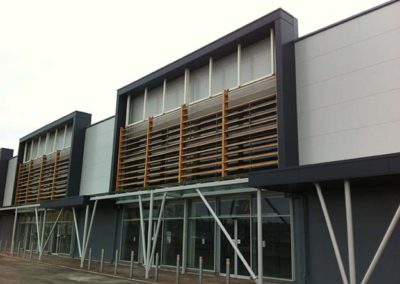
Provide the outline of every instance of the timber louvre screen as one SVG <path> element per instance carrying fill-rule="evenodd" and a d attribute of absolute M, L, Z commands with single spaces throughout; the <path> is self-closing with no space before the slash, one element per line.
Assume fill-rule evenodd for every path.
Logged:
<path fill-rule="evenodd" d="M 68 174 L 69 170 L 69 163 L 70 151 L 68 147 L 67 149 L 60 150 L 48 155 L 43 155 L 42 157 L 19 164 L 15 200 L 16 205 L 35 202 L 41 200 L 45 200 L 61 198 L 66 196 Z"/>
<path fill-rule="evenodd" d="M 278 167 L 277 108 L 275 82 L 275 76 L 266 79 L 218 95 L 187 106 L 183 105 L 180 110 L 164 114 L 154 118 L 150 117 L 147 121 L 120 128 L 120 140 L 117 170 L 116 191 L 125 191 L 164 184 L 189 183 L 193 180 L 206 179 L 216 179 L 228 177 L 246 175 L 250 169 L 258 169 L 273 168 Z"/>

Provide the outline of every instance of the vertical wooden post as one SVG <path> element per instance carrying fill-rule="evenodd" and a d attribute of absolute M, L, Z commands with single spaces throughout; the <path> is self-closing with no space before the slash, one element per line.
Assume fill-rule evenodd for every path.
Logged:
<path fill-rule="evenodd" d="M 228 90 L 224 90 L 224 92 L 222 96 L 223 101 L 222 102 L 222 137 L 221 135 L 222 143 L 222 149 L 221 153 L 222 157 L 221 162 L 222 166 L 221 173 L 222 177 L 226 177 L 227 175 L 227 124 L 227 118 L 228 110 L 227 112 L 228 106 Z"/>
<path fill-rule="evenodd" d="M 146 145 L 146 151 L 145 162 L 144 181 L 144 187 L 148 186 L 149 177 L 150 169 L 150 148 L 152 139 L 153 121 L 153 117 L 149 117 L 148 122 L 147 132 Z"/>
<path fill-rule="evenodd" d="M 40 172 L 39 176 L 38 191 L 37 196 L 37 200 L 38 202 L 41 198 L 41 193 L 42 185 L 43 175 L 44 167 L 45 167 L 47 162 L 47 158 L 46 155 L 43 155 L 42 158 Z"/>
<path fill-rule="evenodd" d="M 51 190 L 51 200 L 55 199 L 54 198 L 54 193 L 56 184 L 56 180 L 58 173 L 58 163 L 60 159 L 61 154 L 59 153 L 62 151 L 58 150 L 55 154 L 54 159 L 54 165 L 53 176 Z"/>
<path fill-rule="evenodd" d="M 15 198 L 15 204 L 18 205 L 18 199 L 20 194 L 21 188 L 20 186 L 21 182 L 20 180 L 22 168 L 23 166 L 22 162 L 21 164 L 18 165 L 17 178 L 17 182 Z"/>
<path fill-rule="evenodd" d="M 31 160 L 29 164 L 28 178 L 27 183 L 25 195 L 25 203 L 27 203 L 28 191 L 30 187 L 31 179 L 31 174 L 33 166 L 33 160 Z"/>
<path fill-rule="evenodd" d="M 184 137 L 186 130 L 187 111 L 187 107 L 185 104 L 181 106 L 180 123 L 180 127 L 179 146 L 179 162 L 178 183 L 182 183 L 184 179 L 183 177 L 184 173 Z"/>
<path fill-rule="evenodd" d="M 122 157 L 122 148 L 126 139 L 126 137 L 124 137 L 126 134 L 126 129 L 122 127 L 120 127 L 119 143 L 118 152 L 117 168 L 116 185 L 116 190 L 118 193 L 120 186 L 121 167 Z"/>

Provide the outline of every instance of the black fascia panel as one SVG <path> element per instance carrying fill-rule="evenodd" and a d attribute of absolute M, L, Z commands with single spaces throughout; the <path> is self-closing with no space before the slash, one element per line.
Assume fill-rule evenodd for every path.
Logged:
<path fill-rule="evenodd" d="M 285 11 L 281 9 L 278 9 L 244 26 L 209 44 L 191 53 L 172 63 L 153 72 L 146 76 L 123 87 L 116 92 L 120 96 L 124 96 L 133 91 L 133 93 L 140 92 L 146 87 L 151 88 L 161 83 L 165 78 L 169 79 L 183 74 L 185 68 L 194 69 L 208 63 L 209 57 L 221 57 L 230 53 L 236 49 L 237 44 L 251 43 L 265 36 L 268 28 L 274 27 L 274 22 L 280 19 L 292 24 L 297 23 L 296 19 Z"/>
<path fill-rule="evenodd" d="M 293 188 L 293 186 L 316 182 L 321 182 L 336 181 L 348 179 L 355 179 L 376 177 L 398 175 L 400 174 L 400 153 L 383 155 L 361 158 L 324 163 L 267 171 L 260 171 L 254 172 L 249 175 L 249 185 L 253 187 L 261 187 L 265 188 L 272 187 L 287 187 L 287 189 Z"/>
<path fill-rule="evenodd" d="M 60 199 L 50 200 L 44 200 L 39 202 L 41 208 L 51 209 L 60 208 L 80 207 L 88 204 L 90 200 L 89 196 L 75 196 L 73 197 L 68 197 Z"/>
<path fill-rule="evenodd" d="M 19 164 L 23 162 L 24 152 L 23 144 L 30 140 L 37 138 L 47 132 L 52 131 L 61 126 L 67 124 L 72 125 L 72 132 L 70 158 L 69 171 L 67 189 L 67 196 L 78 195 L 80 183 L 82 163 L 84 144 L 85 130 L 91 123 L 91 114 L 79 111 L 75 111 L 56 120 L 21 138 L 19 142 L 18 159 L 17 163 Z M 17 181 L 17 176 L 16 174 L 14 185 L 13 201 L 15 198 L 16 187 Z"/>
<path fill-rule="evenodd" d="M 8 167 L 9 160 L 13 157 L 13 149 L 1 148 L 0 149 L 0 207 L 4 206 L 3 205 L 3 203 L 5 188 L 7 175 Z"/>

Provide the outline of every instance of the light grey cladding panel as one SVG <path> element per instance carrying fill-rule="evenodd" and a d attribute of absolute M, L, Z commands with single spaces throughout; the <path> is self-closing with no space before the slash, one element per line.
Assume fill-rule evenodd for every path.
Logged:
<path fill-rule="evenodd" d="M 17 168 L 17 157 L 13 157 L 15 158 L 10 159 L 8 163 L 7 174 L 5 188 L 3 203 L 3 206 L 11 206 L 13 202 L 12 201 L 14 189 L 15 179 Z"/>
<path fill-rule="evenodd" d="M 107 193 L 109 190 L 111 166 L 112 154 L 114 123 L 114 118 L 111 118 L 86 129 L 86 133 L 82 169 L 82 173 L 80 191 L 80 195 L 90 195 L 103 193 Z"/>
<path fill-rule="evenodd" d="M 400 2 L 398 2 L 340 25 L 316 34 L 297 42 L 295 47 L 296 55 L 296 72 L 299 148 L 299 158 L 300 164 L 308 164 L 400 152 L 400 113 L 398 109 L 400 102 L 400 82 L 399 78 L 400 62 L 400 16 Z"/>

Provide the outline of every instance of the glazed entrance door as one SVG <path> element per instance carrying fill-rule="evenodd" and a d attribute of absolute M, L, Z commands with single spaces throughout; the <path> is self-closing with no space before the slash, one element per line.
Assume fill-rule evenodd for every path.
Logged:
<path fill-rule="evenodd" d="M 224 226 L 238 247 L 240 251 L 247 261 L 250 264 L 251 252 L 250 231 L 251 231 L 249 218 L 238 218 L 236 219 L 223 219 L 221 220 Z M 230 260 L 230 274 L 237 276 L 247 276 L 249 275 L 245 267 L 242 263 L 240 259 L 225 236 L 221 230 L 220 255 L 220 273 L 226 273 L 226 259 L 229 258 Z"/>

